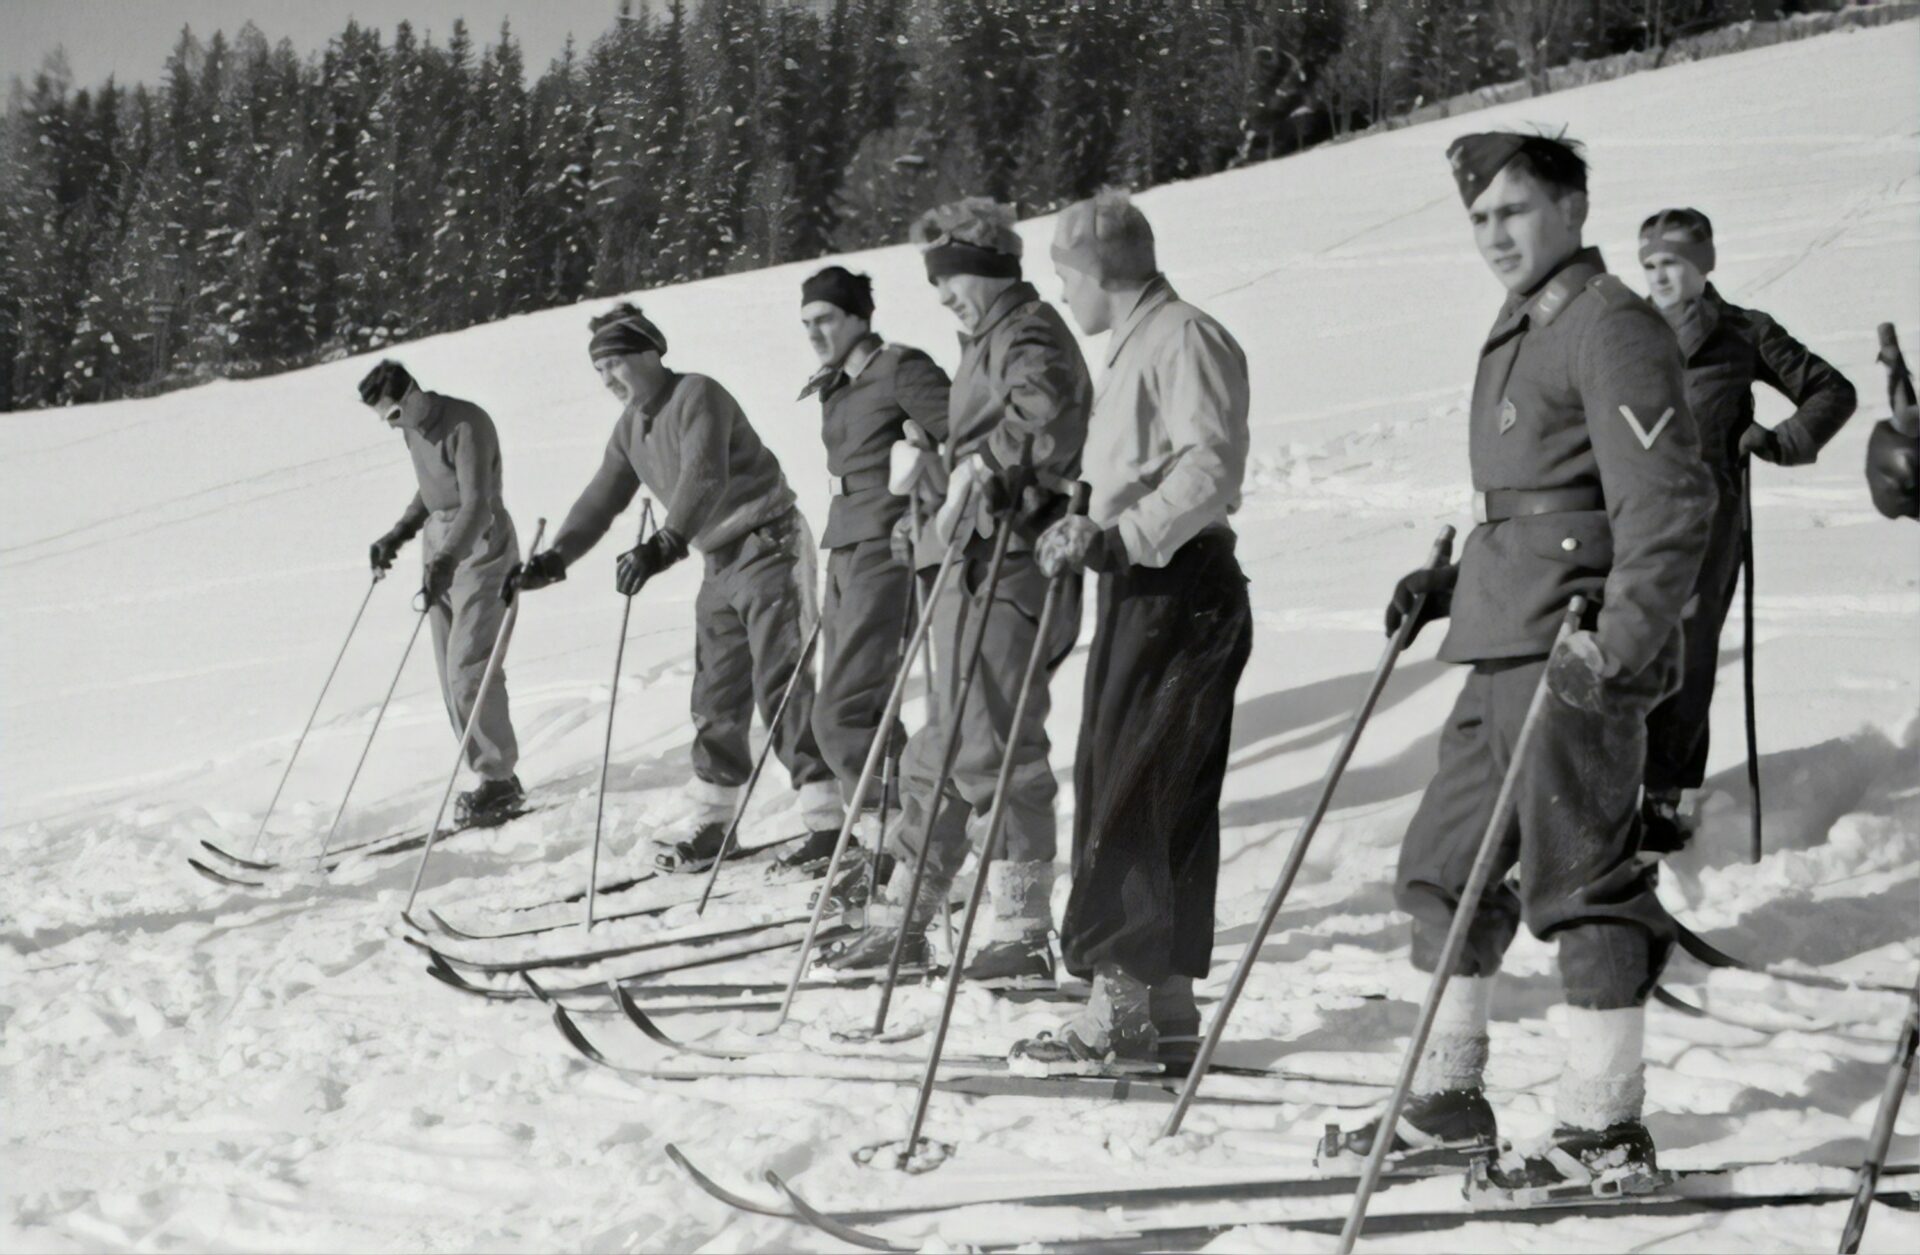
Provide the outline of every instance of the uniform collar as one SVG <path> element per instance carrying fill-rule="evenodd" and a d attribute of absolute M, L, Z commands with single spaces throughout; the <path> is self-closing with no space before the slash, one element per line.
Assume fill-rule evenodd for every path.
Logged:
<path fill-rule="evenodd" d="M 1107 360 L 1109 369 L 1117 360 L 1122 348 L 1129 338 L 1154 312 L 1177 299 L 1177 294 L 1163 274 L 1155 274 L 1148 280 L 1131 311 L 1117 324 L 1110 338 Z"/>
<path fill-rule="evenodd" d="M 1524 325 L 1542 327 L 1548 326 L 1595 276 L 1606 272 L 1606 267 L 1598 247 L 1585 247 L 1576 251 L 1551 272 L 1548 277 L 1528 293 L 1509 295 L 1488 341 L 1489 346 L 1520 329 Z"/>
<path fill-rule="evenodd" d="M 1019 280 L 1010 285 L 989 307 L 975 331 L 960 333 L 960 341 L 963 347 L 973 344 L 984 338 L 999 324 L 1025 304 L 1039 300 L 1039 294 L 1029 281 Z"/>
<path fill-rule="evenodd" d="M 823 400 L 837 388 L 858 378 L 878 356 L 885 346 L 885 342 L 877 333 L 868 332 L 851 345 L 840 363 L 824 365 L 814 372 L 796 399 L 802 400 L 817 393 L 821 395 Z"/>

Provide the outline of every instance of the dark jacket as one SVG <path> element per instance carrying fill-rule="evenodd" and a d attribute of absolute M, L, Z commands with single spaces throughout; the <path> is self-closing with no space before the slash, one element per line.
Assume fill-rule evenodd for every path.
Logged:
<path fill-rule="evenodd" d="M 1577 593 L 1600 603 L 1596 630 L 1602 650 L 1630 676 L 1648 665 L 1676 632 L 1704 552 L 1715 493 L 1685 396 L 1680 351 L 1673 333 L 1654 307 L 1607 273 L 1597 249 L 1577 254 L 1534 293 L 1509 298 L 1480 354 L 1470 418 L 1470 459 L 1474 490 L 1598 489 L 1605 508 L 1521 516 L 1477 526 L 1465 542 L 1442 658 L 1465 662 L 1546 654 L 1568 601 Z"/>
<path fill-rule="evenodd" d="M 1702 451 L 1725 496 L 1737 489 L 1740 438 L 1754 419 L 1753 385 L 1764 384 L 1787 396 L 1799 409 L 1774 427 L 1783 465 L 1809 464 L 1852 415 L 1858 403 L 1854 387 L 1841 373 L 1810 351 L 1767 314 L 1728 303 L 1711 285 L 1677 317 L 1670 317 L 1686 362 L 1685 389 L 1701 436 Z"/>
<path fill-rule="evenodd" d="M 670 373 L 659 394 L 644 403 L 630 402 L 623 411 L 606 448 L 601 466 L 568 514 L 551 547 L 570 565 L 597 543 L 643 483 L 666 506 L 662 524 L 702 553 L 714 551 L 793 510 L 796 499 L 772 453 L 763 445 L 733 397 L 719 383 L 704 375 Z"/>
<path fill-rule="evenodd" d="M 829 550 L 887 536 L 907 508 L 908 498 L 890 493 L 887 484 L 892 444 L 903 438 L 903 423 L 910 418 L 935 442 L 944 442 L 948 429 L 949 379 L 921 349 L 883 343 L 878 336 L 870 336 L 854 347 L 849 360 L 864 359 L 854 376 L 841 367 L 824 368 L 812 378 L 801 397 L 817 393 L 822 402 L 822 437 L 827 453 L 827 469 L 835 482 L 821 546 Z"/>

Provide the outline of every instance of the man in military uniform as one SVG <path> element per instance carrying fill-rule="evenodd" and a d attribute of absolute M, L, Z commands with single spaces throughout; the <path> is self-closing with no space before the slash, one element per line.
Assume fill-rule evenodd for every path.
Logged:
<path fill-rule="evenodd" d="M 399 550 L 424 528 L 424 583 L 443 698 L 457 737 L 464 732 L 477 700 L 481 706 L 465 759 L 481 783 L 458 796 L 454 822 L 461 826 L 501 823 L 524 807 L 525 797 L 515 772 L 519 750 L 511 721 L 504 668 L 497 672 L 482 701 L 479 688 L 506 609 L 500 590 L 519 553 L 515 529 L 503 503 L 500 444 L 491 416 L 472 403 L 422 389 L 403 365 L 390 359 L 377 364 L 359 384 L 360 399 L 393 428 L 404 434 L 419 488 L 398 522 L 371 546 L 370 561 L 377 570 L 389 570 Z"/>
<path fill-rule="evenodd" d="M 1556 1152 L 1495 1169 L 1499 1185 L 1552 1184 L 1572 1159 L 1594 1172 L 1651 1168 L 1655 1154 L 1642 1119 L 1644 1007 L 1676 934 L 1654 894 L 1654 871 L 1638 858 L 1637 804 L 1646 750 L 1646 715 L 1680 680 L 1681 615 L 1701 560 L 1715 494 L 1687 405 L 1678 342 L 1658 313 L 1615 278 L 1581 238 L 1587 210 L 1585 162 L 1571 142 L 1498 132 L 1457 139 L 1447 152 L 1483 258 L 1509 293 L 1481 352 L 1471 402 L 1469 450 L 1477 523 L 1456 566 L 1412 573 L 1398 584 L 1386 620 L 1392 632 L 1424 592 L 1420 619 L 1452 615 L 1440 657 L 1472 668 L 1441 737 L 1439 766 L 1405 835 L 1396 884 L 1398 904 L 1413 917 L 1413 964 L 1429 972 L 1437 962 L 1531 700 L 1543 679 L 1551 693 L 1518 774 L 1513 818 L 1441 1006 L 1395 1141 L 1408 1146 L 1494 1144 L 1496 1123 L 1483 1091 L 1491 983 L 1519 923 L 1558 942 L 1570 1051 L 1556 1097 Z M 1552 649 L 1557 627 L 1575 594 L 1596 608 L 1562 648 Z M 1348 1135 L 1350 1149 L 1368 1150 L 1377 1126 Z"/>
<path fill-rule="evenodd" d="M 800 396 L 820 396 L 831 502 L 821 547 L 828 552 L 820 645 L 821 668 L 812 721 L 815 739 L 848 798 L 863 768 L 901 660 L 900 644 L 913 576 L 911 563 L 894 555 L 891 535 L 908 508 L 908 496 L 894 493 L 890 470 L 895 445 L 907 441 L 906 425 L 912 422 L 929 442 L 946 438 L 949 378 L 922 350 L 888 343 L 872 330 L 874 303 L 870 278 L 830 265 L 803 283 L 801 320 L 821 365 Z M 837 834 L 827 831 L 776 862 L 777 867 L 825 863 Z M 879 808 L 879 791 L 873 789 L 865 805 Z M 873 816 L 861 816 L 861 829 L 869 830 Z"/>
<path fill-rule="evenodd" d="M 1070 652 L 1080 616 L 1077 589 L 1061 606 L 1021 725 L 1012 718 L 1048 581 L 1033 557 L 1033 529 L 1016 527 L 992 601 L 985 594 L 993 527 L 1009 525 L 996 502 L 1022 503 L 1037 481 L 1057 493 L 1078 476 L 1091 404 L 1091 377 L 1065 320 L 1021 275 L 1021 245 L 1011 206 L 973 197 L 929 211 L 911 229 L 939 298 L 961 324 L 961 358 L 949 394 L 948 439 L 931 473 L 946 481 L 944 503 L 927 522 L 914 558 L 921 569 L 935 566 L 956 533 L 967 537 L 957 568 L 929 612 L 938 678 L 929 722 L 910 739 L 902 761 L 902 822 L 887 840 L 900 861 L 885 894 L 875 893 L 870 928 L 827 958 L 843 970 L 884 966 L 900 928 L 908 931 L 908 962 L 927 961 L 926 928 L 936 918 L 968 849 L 969 821 L 993 806 L 998 770 L 1011 744 L 1015 763 L 1007 789 L 1003 855 L 989 869 L 993 910 L 967 977 L 981 982 L 1052 978 L 1050 891 L 1056 858 L 1055 784 L 1046 729 L 1051 672 Z M 934 793 L 966 646 L 983 632 L 979 667 L 958 724 L 958 754 L 945 792 Z M 914 902 L 905 901 L 915 850 L 930 832 L 926 874 Z"/>

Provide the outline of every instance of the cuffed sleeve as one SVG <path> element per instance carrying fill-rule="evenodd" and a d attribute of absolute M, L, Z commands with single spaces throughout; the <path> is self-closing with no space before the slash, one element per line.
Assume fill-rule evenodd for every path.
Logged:
<path fill-rule="evenodd" d="M 1769 316 L 1751 314 L 1755 348 L 1759 361 L 1757 379 L 1788 397 L 1797 407 L 1795 414 L 1775 426 L 1782 465 L 1812 464 L 1819 452 L 1842 428 L 1857 408 L 1857 395 L 1852 383 L 1834 367 L 1809 350 Z"/>

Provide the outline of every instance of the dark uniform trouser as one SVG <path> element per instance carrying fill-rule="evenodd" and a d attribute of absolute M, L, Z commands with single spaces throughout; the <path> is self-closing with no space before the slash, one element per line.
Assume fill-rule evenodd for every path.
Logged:
<path fill-rule="evenodd" d="M 820 644 L 821 664 L 818 692 L 813 703 L 812 730 L 820 750 L 838 780 L 844 798 L 850 798 L 866 760 L 899 667 L 903 618 L 913 577 L 907 565 L 894 560 L 887 536 L 836 548 L 829 552 Z M 867 807 L 879 806 L 878 782 L 869 788 Z M 902 732 L 893 741 L 896 752 L 905 744 Z"/>
<path fill-rule="evenodd" d="M 751 771 L 749 732 L 755 703 L 768 723 L 794 671 L 813 622 L 813 541 L 803 518 L 795 511 L 706 556 L 704 577 L 695 602 L 695 673 L 690 697 L 695 733 L 692 756 L 696 778 L 728 789 L 744 784 Z M 833 779 L 811 732 L 814 691 L 811 672 L 802 672 L 780 724 L 771 731 L 775 754 L 788 770 L 795 787 Z"/>
<path fill-rule="evenodd" d="M 1638 865 L 1638 793 L 1644 768 L 1647 714 L 1677 683 L 1680 640 L 1677 632 L 1653 663 L 1631 679 L 1608 682 L 1605 713 L 1589 713 L 1549 695 L 1517 781 L 1514 811 L 1454 974 L 1485 977 L 1496 972 L 1522 918 L 1536 937 L 1559 940 L 1559 962 L 1567 1003 L 1588 1009 L 1616 1009 L 1644 1003 L 1676 937 L 1673 922 L 1654 896 L 1654 869 Z M 1421 971 L 1433 971 L 1512 756 L 1514 743 L 1546 664 L 1544 659 L 1476 663 L 1442 733 L 1438 768 L 1408 829 L 1400 857 L 1396 894 L 1399 906 L 1413 917 L 1413 963 Z M 1521 876 L 1518 891 L 1504 879 L 1517 862 Z"/>
<path fill-rule="evenodd" d="M 900 824 L 888 838 L 896 854 L 915 858 L 927 824 L 960 677 L 981 617 L 985 616 L 985 634 L 977 672 L 960 720 L 954 768 L 933 825 L 923 896 L 930 901 L 952 884 L 968 851 L 968 818 L 991 809 L 1000 766 L 1010 740 L 1016 744 L 1000 856 L 1010 863 L 1053 863 L 1056 856 L 1055 782 L 1046 730 L 1051 674 L 1069 654 L 1077 634 L 1080 606 L 1077 582 L 1071 583 L 1056 612 L 1042 673 L 1037 674 L 1021 727 L 1012 727 L 1013 707 L 1035 639 L 1047 582 L 1030 552 L 1008 552 L 990 610 L 985 597 L 988 542 L 976 538 L 951 574 L 946 588 L 929 608 L 937 678 L 927 723 L 910 737 L 901 762 L 902 804 Z"/>
<path fill-rule="evenodd" d="M 1645 786 L 1651 791 L 1699 788 L 1704 780 L 1709 747 L 1710 712 L 1719 661 L 1719 643 L 1740 577 L 1742 557 L 1742 501 L 1737 480 L 1730 485 L 1723 478 L 1706 556 L 1696 583 L 1693 613 L 1683 620 L 1684 649 L 1681 688 L 1654 709 L 1648 720 L 1648 748 Z"/>
<path fill-rule="evenodd" d="M 449 593 L 430 607 L 430 623 L 443 699 L 456 736 L 463 735 L 507 607 L 500 595 L 507 572 L 518 557 L 518 543 L 511 520 L 497 515 L 468 556 L 458 563 Z M 511 723 L 504 660 L 486 695 L 465 757 L 469 767 L 484 780 L 504 779 L 514 774 L 518 757 L 517 740 Z M 443 548 L 443 535 L 454 514 L 449 510 L 430 516 L 423 541 L 423 557 L 428 566 Z"/>
<path fill-rule="evenodd" d="M 1236 685 L 1251 652 L 1252 624 L 1247 589 L 1230 534 L 1212 533 L 1187 542 L 1164 569 L 1138 567 L 1100 577 L 1098 624 L 1090 652 L 1075 774 L 1074 875 L 1062 929 L 1062 950 L 1069 970 L 1086 977 L 1098 963 L 1115 962 L 1134 978 L 1155 985 L 1174 975 L 1205 978 L 1211 959 L 1219 853 L 1219 799 L 1227 763 Z"/>

